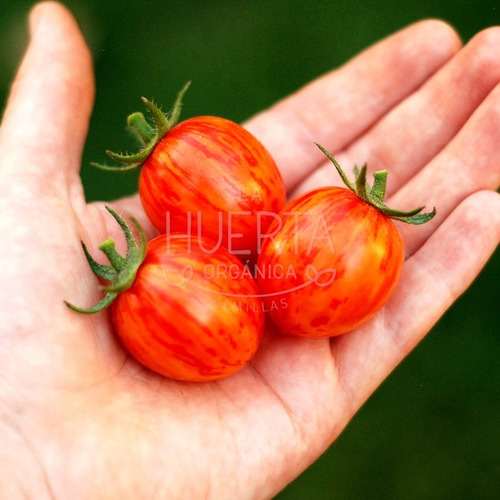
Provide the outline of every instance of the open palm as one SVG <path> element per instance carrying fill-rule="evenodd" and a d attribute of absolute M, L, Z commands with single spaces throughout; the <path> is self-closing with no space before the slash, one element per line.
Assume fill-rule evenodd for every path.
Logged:
<path fill-rule="evenodd" d="M 330 167 L 312 142 L 320 142 L 346 166 L 367 162 L 370 170 L 389 168 L 389 204 L 402 210 L 424 203 L 437 207 L 438 215 L 423 227 L 401 227 L 408 255 L 402 279 L 390 301 L 373 319 L 358 330 L 338 338 L 317 340 L 266 334 L 261 348 L 251 364 L 235 375 L 218 382 L 195 384 L 171 381 L 147 371 L 128 356 L 114 337 L 108 313 L 81 316 L 64 307 L 63 298 L 82 305 L 95 303 L 99 297 L 97 283 L 82 255 L 80 239 L 93 249 L 110 235 L 120 242 L 119 229 L 100 203 L 86 205 L 78 172 L 93 99 L 94 86 L 89 52 L 71 15 L 55 2 L 38 5 L 31 17 L 32 38 L 5 111 L 0 136 L 0 262 L 2 277 L 0 356 L 0 385 L 1 487 L 5 498 L 163 498 L 270 498 L 308 466 L 336 438 L 359 407 L 472 281 L 498 244 L 500 231 L 500 199 L 495 191 L 500 181 L 500 64 L 498 52 L 500 29 L 481 32 L 464 49 L 452 29 L 437 21 L 420 22 L 375 45 L 339 69 L 323 77 L 245 124 L 269 149 L 279 165 L 291 196 L 315 186 L 337 182 Z M 136 216 L 151 237 L 154 233 L 136 196 L 110 204 L 121 214 Z"/>

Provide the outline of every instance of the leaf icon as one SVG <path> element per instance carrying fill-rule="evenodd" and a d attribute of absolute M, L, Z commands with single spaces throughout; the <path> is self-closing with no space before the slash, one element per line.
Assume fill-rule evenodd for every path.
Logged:
<path fill-rule="evenodd" d="M 331 268 L 322 269 L 318 271 L 313 265 L 308 265 L 306 268 L 306 276 L 310 281 L 319 286 L 324 287 L 328 286 L 334 282 L 336 275 L 336 270 Z"/>

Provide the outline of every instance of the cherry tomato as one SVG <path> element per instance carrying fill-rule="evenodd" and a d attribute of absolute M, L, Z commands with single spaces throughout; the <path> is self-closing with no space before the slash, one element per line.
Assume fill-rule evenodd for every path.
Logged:
<path fill-rule="evenodd" d="M 117 213 L 107 208 L 123 229 L 127 242 L 127 252 L 125 258 L 117 253 L 113 239 L 106 240 L 99 248 L 106 254 L 111 265 L 107 266 L 97 263 L 83 246 L 90 266 L 97 276 L 110 284 L 104 288 L 106 294 L 99 303 L 87 310 L 67 303 L 71 309 L 84 313 L 97 313 L 110 305 L 113 326 L 124 347 L 136 360 L 157 373 L 175 379 L 187 381 L 208 381 L 228 376 L 245 366 L 253 357 L 260 343 L 264 328 L 264 310 L 256 281 L 240 260 L 222 247 L 214 252 L 206 252 L 211 242 L 176 234 L 163 234 L 146 243 L 144 234 L 137 222 L 133 221 L 141 236 L 141 244 L 137 244 L 129 227 Z"/>
<path fill-rule="evenodd" d="M 286 194 L 282 178 L 272 157 L 260 142 L 248 131 L 241 126 L 229 120 L 213 116 L 198 116 L 177 124 L 182 96 L 186 87 L 179 95 L 171 115 L 166 116 L 150 101 L 143 99 L 155 122 L 154 128 L 146 122 L 142 113 L 135 113 L 128 118 L 129 124 L 145 144 L 145 148 L 137 154 L 124 155 L 108 152 L 111 157 L 126 167 L 104 167 L 119 170 L 142 167 L 139 179 L 139 191 L 144 209 L 155 227 L 162 233 L 174 231 L 209 238 L 218 246 L 224 246 L 243 260 L 255 256 L 259 236 L 265 232 L 271 220 L 267 213 L 277 213 L 286 202 Z"/>
<path fill-rule="evenodd" d="M 260 343 L 264 326 L 264 314 L 256 283 L 248 274 L 240 261 L 223 249 L 209 255 L 188 238 L 174 239 L 169 244 L 168 239 L 174 236 L 161 235 L 148 243 L 146 258 L 140 267 L 132 286 L 118 296 L 112 305 L 112 317 L 116 332 L 126 349 L 140 362 L 154 371 L 171 378 L 189 381 L 201 381 L 212 380 L 227 376 L 242 368 L 252 359 Z"/>
<path fill-rule="evenodd" d="M 258 235 L 265 232 L 271 219 L 266 216 L 267 212 L 277 213 L 285 203 L 285 191 L 280 174 L 271 156 L 252 135 L 238 124 L 222 118 L 210 116 L 190 118 L 174 127 L 159 143 L 149 158 L 143 164 L 139 180 L 139 191 L 144 209 L 157 229 L 164 233 L 170 230 L 197 234 L 211 239 L 238 255 L 245 257 L 256 253 Z"/>
<path fill-rule="evenodd" d="M 354 186 L 341 172 L 349 188 L 331 187 L 320 188 L 304 194 L 289 202 L 271 225 L 263 242 L 257 265 L 259 286 L 266 308 L 271 318 L 283 333 L 313 337 L 327 337 L 339 335 L 352 330 L 372 317 L 386 302 L 394 290 L 401 275 L 404 259 L 404 245 L 400 234 L 391 217 L 415 224 L 420 224 L 430 219 L 436 213 L 420 214 L 421 208 L 408 212 L 401 212 L 387 208 L 382 202 L 387 172 L 376 172 L 376 181 L 370 190 L 366 184 L 366 166 L 358 175 Z M 333 157 L 324 151 L 339 169 Z"/>
<path fill-rule="evenodd" d="M 332 187 L 315 190 L 297 198 L 288 204 L 275 222 L 270 226 L 268 236 L 264 241 L 257 265 L 260 272 L 259 286 L 271 318 L 285 333 L 315 337 L 339 335 L 353 329 L 372 315 L 381 307 L 392 292 L 400 276 L 404 258 L 404 247 L 400 234 L 393 222 L 345 188 Z"/>

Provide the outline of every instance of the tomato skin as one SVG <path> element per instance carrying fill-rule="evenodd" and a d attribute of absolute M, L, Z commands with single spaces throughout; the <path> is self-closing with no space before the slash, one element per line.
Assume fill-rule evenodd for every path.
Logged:
<path fill-rule="evenodd" d="M 258 213 L 267 212 L 277 213 L 285 204 L 286 196 L 283 180 L 272 157 L 257 139 L 240 125 L 220 117 L 202 116 L 182 121 L 166 134 L 143 165 L 139 180 L 139 191 L 144 209 L 155 227 L 162 233 L 172 231 L 206 237 L 226 247 L 233 253 L 243 258 L 255 255 L 259 233 L 264 233 L 271 221 L 269 217 L 258 217 Z M 187 230 L 190 217 L 191 231 Z M 167 216 L 171 226 L 167 228 Z M 201 224 L 197 223 L 200 216 Z"/>
<path fill-rule="evenodd" d="M 312 337 L 329 337 L 346 333 L 366 321 L 382 307 L 392 293 L 401 275 L 404 259 L 404 246 L 400 233 L 391 219 L 360 199 L 351 190 L 335 187 L 325 187 L 303 194 L 285 206 L 279 217 L 270 225 L 268 237 L 264 240 L 257 265 L 259 272 L 258 281 L 265 305 L 271 318 L 282 333 Z"/>
<path fill-rule="evenodd" d="M 255 280 L 242 272 L 246 269 L 237 258 L 223 249 L 210 255 L 200 249 L 195 240 L 175 235 L 161 235 L 149 242 L 145 259 L 138 271 L 133 285 L 119 295 L 112 304 L 112 319 L 117 334 L 127 351 L 140 362 L 152 370 L 170 378 L 188 381 L 209 381 L 228 376 L 246 365 L 254 355 L 260 343 L 264 327 L 264 313 Z"/>

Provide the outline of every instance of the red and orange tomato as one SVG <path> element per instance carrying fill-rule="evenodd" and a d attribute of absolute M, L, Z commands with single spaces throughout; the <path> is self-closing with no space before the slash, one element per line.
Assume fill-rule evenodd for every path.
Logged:
<path fill-rule="evenodd" d="M 162 235 L 148 242 L 146 257 L 138 270 L 132 286 L 118 295 L 111 306 L 111 310 L 114 328 L 125 348 L 135 359 L 155 372 L 174 379 L 189 381 L 207 381 L 225 377 L 241 369 L 252 359 L 260 343 L 264 327 L 264 315 L 255 280 L 247 273 L 239 259 L 223 249 L 211 254 L 204 252 L 196 242 L 184 237 L 178 238 L 173 235 Z"/>
<path fill-rule="evenodd" d="M 304 194 L 289 202 L 270 226 L 257 261 L 259 287 L 269 315 L 282 333 L 312 337 L 331 337 L 350 331 L 368 320 L 385 304 L 393 292 L 401 275 L 404 259 L 404 246 L 402 238 L 392 218 L 411 224 L 423 224 L 434 216 L 436 211 L 421 213 L 423 207 L 406 212 L 389 208 L 383 203 L 386 187 L 387 171 L 374 172 L 374 186 L 369 186 L 366 181 L 366 165 L 360 171 L 355 168 L 356 178 L 354 183 L 350 182 L 332 155 L 319 146 L 334 165 L 347 187 L 324 187 Z"/>
<path fill-rule="evenodd" d="M 108 258 L 110 265 L 98 264 L 83 245 L 86 258 L 93 272 L 107 284 L 103 289 L 106 293 L 98 303 L 87 309 L 65 302 L 74 311 L 90 314 L 98 312 L 110 306 L 114 329 L 126 350 L 140 363 L 157 373 L 174 379 L 186 381 L 211 381 L 227 376 L 241 369 L 252 359 L 260 343 L 264 328 L 264 312 L 256 281 L 238 258 L 222 247 L 211 253 L 205 251 L 211 242 L 176 234 L 163 234 L 147 242 L 144 232 L 136 220 L 132 220 L 141 237 L 137 243 L 128 224 L 113 210 L 107 207 L 122 229 L 127 243 L 125 258 L 116 251 L 114 240 L 110 238 L 98 247 Z"/>
<path fill-rule="evenodd" d="M 260 290 L 270 316 L 283 333 L 314 337 L 334 336 L 350 331 L 365 321 L 381 308 L 393 291 L 399 279 L 404 261 L 404 246 L 400 234 L 393 221 L 360 199 L 352 192 L 343 188 L 332 187 L 319 189 L 300 196 L 289 203 L 271 226 L 258 260 Z"/>
<path fill-rule="evenodd" d="M 161 232 L 178 231 L 210 239 L 244 259 L 256 254 L 258 236 L 266 231 L 271 219 L 266 213 L 277 213 L 284 205 L 286 198 L 285 190 L 281 176 L 270 154 L 252 134 L 238 124 L 220 117 L 202 116 L 189 119 L 178 124 L 168 132 L 143 164 L 139 180 L 139 191 L 144 209 L 155 227 Z"/>
<path fill-rule="evenodd" d="M 143 99 L 154 121 L 154 126 L 148 123 L 142 113 L 133 113 L 128 118 L 128 125 L 144 146 L 138 153 L 127 155 L 107 152 L 110 157 L 123 165 L 119 166 L 95 165 L 105 169 L 123 171 L 142 168 L 139 180 L 139 192 L 143 207 L 150 220 L 160 233 L 178 232 L 213 240 L 216 247 L 223 246 L 243 260 L 255 260 L 259 237 L 265 232 L 273 217 L 268 215 L 277 213 L 286 202 L 286 193 L 281 175 L 272 157 L 263 145 L 247 129 L 234 122 L 217 116 L 198 116 L 178 123 L 182 98 L 189 84 L 180 91 L 171 113 L 166 115 L 151 101 Z"/>

